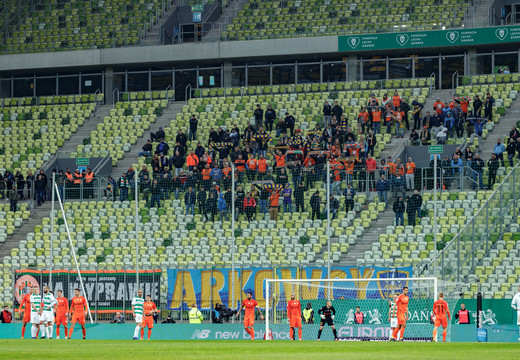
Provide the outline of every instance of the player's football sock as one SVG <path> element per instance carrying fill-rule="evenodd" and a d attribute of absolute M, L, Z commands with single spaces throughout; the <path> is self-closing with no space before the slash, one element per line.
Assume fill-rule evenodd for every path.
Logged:
<path fill-rule="evenodd" d="M 302 340 L 302 328 L 300 328 L 302 327 L 298 328 L 299 340 Z"/>
<path fill-rule="evenodd" d="M 41 325 L 39 326 L 40 330 L 40 336 L 43 338 L 45 336 L 46 332 L 45 326 L 43 325 Z"/>
<path fill-rule="evenodd" d="M 148 329 L 148 335 L 147 333 L 148 339 L 149 341 L 151 336 L 152 330 L 152 329 Z"/>
<path fill-rule="evenodd" d="M 56 337 L 58 340 L 60 333 L 60 326 L 57 326 L 56 329 Z"/>
<path fill-rule="evenodd" d="M 82 328 L 83 339 L 84 338 L 86 337 L 86 329 Z"/>
<path fill-rule="evenodd" d="M 50 329 L 50 328 L 51 327 L 47 326 L 45 328 L 45 333 L 47 338 L 49 339 L 51 338 Z"/>
<path fill-rule="evenodd" d="M 405 329 L 403 329 L 405 328 L 401 329 L 400 335 L 400 339 L 403 340 L 404 332 Z"/>
<path fill-rule="evenodd" d="M 290 328 L 290 340 L 294 340 L 294 329 L 292 328 Z"/>
<path fill-rule="evenodd" d="M 140 333 L 141 331 L 141 339 L 145 338 L 144 337 L 144 327 L 142 327 Z"/>
<path fill-rule="evenodd" d="M 319 330 L 318 333 L 318 340 L 319 340 L 321 336 L 322 330 Z"/>
<path fill-rule="evenodd" d="M 52 339 L 53 337 L 54 329 L 52 325 L 50 327 L 49 325 L 50 338 Z"/>
<path fill-rule="evenodd" d="M 338 338 L 337 335 L 337 330 L 335 329 L 333 330 L 334 338 L 337 339 Z"/>
<path fill-rule="evenodd" d="M 37 336 L 38 328 L 34 326 L 31 326 L 31 335 L 33 339 L 37 338 L 38 334 Z"/>
<path fill-rule="evenodd" d="M 141 326 L 137 325 L 134 331 L 134 335 L 133 338 L 136 339 L 138 338 L 139 334 L 140 327 Z"/>
<path fill-rule="evenodd" d="M 72 338 L 71 337 L 73 333 L 73 327 L 71 326 L 68 330 L 68 338 Z"/>
<path fill-rule="evenodd" d="M 447 341 L 446 340 L 447 332 L 447 330 L 443 330 L 443 335 L 442 333 L 443 337 L 443 342 Z"/>
<path fill-rule="evenodd" d="M 24 338 L 25 331 L 26 325 L 27 324 L 23 324 L 22 327 L 21 333 L 21 337 Z"/>
<path fill-rule="evenodd" d="M 395 328 L 392 335 L 393 339 L 397 340 L 398 339 L 397 335 L 398 336 L 399 329 L 397 328 Z"/>
<path fill-rule="evenodd" d="M 68 330 L 66 326 L 64 326 L 65 337 L 67 338 L 68 332 Z"/>
<path fill-rule="evenodd" d="M 435 328 L 433 331 L 433 341 L 435 342 L 437 339 L 437 331 Z"/>
<path fill-rule="evenodd" d="M 255 336 L 254 327 L 251 327 L 250 333 L 251 335 L 251 339 L 254 340 Z"/>

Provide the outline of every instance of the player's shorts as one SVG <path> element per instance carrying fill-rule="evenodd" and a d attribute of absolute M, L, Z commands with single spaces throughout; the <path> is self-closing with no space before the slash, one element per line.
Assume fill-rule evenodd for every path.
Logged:
<path fill-rule="evenodd" d="M 24 311 L 23 320 L 24 323 L 30 323 L 31 321 L 31 311 L 27 310 L 28 311 Z"/>
<path fill-rule="evenodd" d="M 324 326 L 326 324 L 329 326 L 334 326 L 334 322 L 332 318 L 330 317 L 326 317 L 325 319 L 321 319 L 320 322 L 320 326 Z"/>
<path fill-rule="evenodd" d="M 32 312 L 31 313 L 30 317 L 31 315 L 30 322 L 33 324 L 39 324 L 40 322 L 40 315 L 38 313 Z"/>
<path fill-rule="evenodd" d="M 144 316 L 144 320 L 142 324 L 143 327 L 153 328 L 154 323 L 153 316 L 151 315 L 149 316 Z"/>
<path fill-rule="evenodd" d="M 52 311 L 43 311 L 42 315 L 40 320 L 46 323 L 51 322 L 51 323 L 54 322 L 54 316 Z"/>
<path fill-rule="evenodd" d="M 517 311 L 517 325 L 519 325 L 520 327 L 520 311 Z"/>
<path fill-rule="evenodd" d="M 406 314 L 397 314 L 398 325 L 406 325 Z"/>
<path fill-rule="evenodd" d="M 68 322 L 67 316 L 64 315 L 66 314 L 57 314 L 55 318 L 55 323 L 57 326 L 64 325 L 66 326 Z"/>
<path fill-rule="evenodd" d="M 244 320 L 244 327 L 246 328 L 252 326 L 254 326 L 254 317 L 245 317 Z"/>
<path fill-rule="evenodd" d="M 82 325 L 86 324 L 85 323 L 85 315 L 83 314 L 78 315 L 74 314 L 73 314 L 71 323 L 73 324 L 78 323 Z"/>
<path fill-rule="evenodd" d="M 142 323 L 143 319 L 143 315 L 141 314 L 135 314 L 135 319 L 136 323 Z"/>
<path fill-rule="evenodd" d="M 290 318 L 290 327 L 293 328 L 302 328 L 302 319 L 300 317 Z"/>
<path fill-rule="evenodd" d="M 446 317 L 441 317 L 437 316 L 435 320 L 434 326 L 436 327 L 443 326 L 441 327 L 446 328 L 448 324 L 447 319 Z"/>
<path fill-rule="evenodd" d="M 390 324 L 391 328 L 396 328 L 398 325 L 398 321 L 396 317 L 392 318 L 391 317 Z"/>

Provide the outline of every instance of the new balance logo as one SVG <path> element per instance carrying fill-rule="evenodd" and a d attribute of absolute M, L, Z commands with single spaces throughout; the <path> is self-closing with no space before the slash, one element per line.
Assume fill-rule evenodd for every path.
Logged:
<path fill-rule="evenodd" d="M 210 334 L 210 330 L 205 329 L 199 330 L 201 329 L 196 329 L 198 330 L 195 330 L 191 337 L 191 339 L 206 339 L 208 338 Z"/>

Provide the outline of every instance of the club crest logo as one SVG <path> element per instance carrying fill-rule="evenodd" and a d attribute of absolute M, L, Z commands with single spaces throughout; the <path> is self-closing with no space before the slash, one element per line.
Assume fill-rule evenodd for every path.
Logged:
<path fill-rule="evenodd" d="M 453 44 L 454 43 L 458 40 L 459 36 L 459 33 L 456 31 L 450 31 L 446 33 L 446 37 L 449 42 Z"/>
<path fill-rule="evenodd" d="M 348 41 L 348 45 L 353 49 L 354 49 L 359 45 L 360 41 L 361 40 L 357 37 L 349 37 L 347 43 Z"/>
<path fill-rule="evenodd" d="M 409 36 L 406 34 L 398 34 L 396 37 L 396 42 L 401 46 L 405 46 L 409 39 Z"/>
<path fill-rule="evenodd" d="M 496 37 L 500 40 L 502 41 L 503 40 L 508 36 L 508 30 L 505 28 L 500 28 L 495 31 L 495 33 Z"/>
<path fill-rule="evenodd" d="M 368 317 L 368 323 L 370 324 L 379 325 L 382 323 L 381 319 L 381 315 L 378 309 L 373 309 L 372 311 L 368 311 L 367 313 Z"/>

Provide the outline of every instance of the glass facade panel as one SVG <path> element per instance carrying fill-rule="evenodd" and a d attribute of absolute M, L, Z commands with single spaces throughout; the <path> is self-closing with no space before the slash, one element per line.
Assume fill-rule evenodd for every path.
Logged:
<path fill-rule="evenodd" d="M 81 80 L 81 93 L 84 94 L 88 94 L 95 93 L 97 89 L 104 91 L 102 81 L 102 74 L 96 74 L 98 75 L 93 74 L 95 75 L 82 75 Z"/>
<path fill-rule="evenodd" d="M 318 63 L 316 64 L 306 64 L 298 65 L 298 83 L 319 83 L 320 81 L 320 64 Z"/>
<path fill-rule="evenodd" d="M 173 86 L 173 70 L 169 70 L 171 71 L 152 71 L 151 76 L 151 90 L 164 90 L 169 86 Z"/>
<path fill-rule="evenodd" d="M 393 79 L 410 78 L 412 77 L 412 59 L 401 59 L 397 60 L 389 59 L 389 79 Z"/>
<path fill-rule="evenodd" d="M 270 69 L 269 65 L 264 67 L 248 67 L 248 86 L 263 85 L 270 85 Z"/>
<path fill-rule="evenodd" d="M 199 72 L 199 80 L 198 80 L 200 88 L 205 87 L 221 87 L 221 69 L 219 68 L 216 68 L 212 69 L 200 69 Z M 202 80 L 202 84 L 201 85 L 200 80 Z"/>
<path fill-rule="evenodd" d="M 56 77 L 46 77 L 44 78 L 37 78 L 36 81 L 36 96 L 51 96 L 56 95 Z"/>
<path fill-rule="evenodd" d="M 331 63 L 323 63 L 323 82 L 336 82 L 345 81 L 346 77 L 345 74 L 346 68 L 344 62 L 333 62 Z"/>
<path fill-rule="evenodd" d="M 148 71 L 143 73 L 128 73 L 128 77 L 127 91 L 149 91 L 149 75 Z"/>
<path fill-rule="evenodd" d="M 79 94 L 79 76 L 73 76 L 59 76 L 58 81 L 58 92 L 60 95 Z"/>
<path fill-rule="evenodd" d="M 273 85 L 295 84 L 295 65 L 285 65 L 283 66 L 273 66 Z"/>
<path fill-rule="evenodd" d="M 386 60 L 372 60 L 368 61 L 364 60 L 363 63 L 363 80 L 379 80 L 386 79 Z"/>
<path fill-rule="evenodd" d="M 518 61 L 518 55 L 517 53 L 505 54 L 499 54 L 495 53 L 495 66 L 494 73 L 500 73 L 500 69 L 508 69 L 510 73 L 515 73 L 519 72 Z"/>
<path fill-rule="evenodd" d="M 34 82 L 33 78 L 28 78 L 30 79 L 14 79 L 14 90 L 13 97 L 30 97 L 34 96 Z"/>

